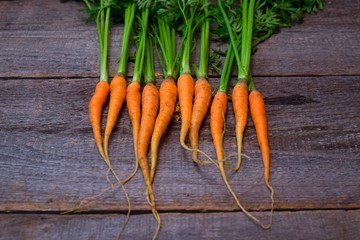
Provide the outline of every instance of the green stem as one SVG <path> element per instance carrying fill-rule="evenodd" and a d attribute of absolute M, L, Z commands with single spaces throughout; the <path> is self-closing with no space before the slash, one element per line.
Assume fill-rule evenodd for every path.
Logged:
<path fill-rule="evenodd" d="M 103 37 L 105 27 L 104 23 L 105 19 L 105 15 L 104 11 L 101 11 L 100 16 L 100 28 L 101 34 Z M 100 6 L 102 10 L 104 8 L 104 4 L 105 0 L 101 0 L 100 2 Z"/>
<path fill-rule="evenodd" d="M 223 68 L 221 75 L 219 87 L 218 92 L 225 92 L 226 94 L 227 90 L 228 82 L 231 71 L 234 58 L 234 53 L 237 51 L 233 51 L 233 48 L 231 44 L 230 44 L 227 52 Z"/>
<path fill-rule="evenodd" d="M 199 68 L 196 75 L 197 79 L 202 78 L 207 79 L 208 69 L 209 48 L 209 38 L 210 28 L 210 24 L 208 20 L 207 20 L 202 24 L 201 28 L 201 32 L 200 49 L 200 57 Z"/>
<path fill-rule="evenodd" d="M 245 66 L 246 64 L 245 62 L 247 58 L 246 59 L 247 40 L 248 22 L 248 0 L 243 0 L 242 3 L 242 29 L 241 33 L 242 37 L 241 52 L 241 56 L 242 66 L 247 73 Z"/>
<path fill-rule="evenodd" d="M 190 56 L 191 44 L 191 40 L 188 36 L 188 38 L 186 38 L 185 48 L 183 54 L 180 69 L 180 75 L 187 73 L 187 74 L 191 74 L 190 61 Z"/>
<path fill-rule="evenodd" d="M 175 59 L 176 57 L 176 33 L 175 28 L 172 28 L 171 31 L 172 47 L 172 53 L 173 53 L 172 57 L 174 57 L 171 59 Z"/>
<path fill-rule="evenodd" d="M 163 69 L 164 75 L 165 78 L 169 77 L 176 78 L 176 73 L 175 64 L 177 60 L 176 55 L 176 42 L 175 29 L 170 27 L 168 20 L 166 16 L 165 16 L 158 19 L 158 28 L 160 36 L 161 37 L 158 36 L 156 32 L 155 31 L 155 35 L 157 38 L 157 42 L 158 42 L 162 52 L 164 63 Z"/>
<path fill-rule="evenodd" d="M 122 42 L 120 58 L 119 65 L 116 74 L 120 74 L 124 76 L 125 76 L 128 59 L 130 40 L 131 30 L 133 25 L 135 13 L 136 3 L 133 3 L 127 7 L 125 11 L 125 18 L 123 35 Z"/>
<path fill-rule="evenodd" d="M 138 49 L 136 55 L 134 67 L 133 83 L 135 81 L 140 83 L 141 82 L 141 78 L 143 67 L 144 57 L 145 53 L 146 41 L 147 30 L 149 14 L 149 8 L 146 8 L 146 9 L 142 11 L 141 24 L 142 27 L 141 32 L 141 36 Z"/>
<path fill-rule="evenodd" d="M 254 16 L 254 12 L 255 0 L 250 0 L 248 16 L 248 23 L 246 33 L 246 41 L 244 58 L 243 59 L 245 63 L 244 66 L 245 71 L 247 75 L 247 78 L 249 78 L 250 74 L 250 63 L 252 42 L 253 22 Z"/>
<path fill-rule="evenodd" d="M 180 63 L 180 75 L 184 74 L 186 73 L 191 75 L 190 59 L 190 55 L 192 47 L 191 47 L 193 40 L 193 31 L 192 26 L 196 11 L 196 7 L 192 8 L 194 9 L 190 9 L 191 15 L 189 19 L 187 19 L 187 17 L 183 9 L 183 14 L 186 21 L 186 29 L 184 33 L 185 37 L 185 46 L 181 62 Z"/>
<path fill-rule="evenodd" d="M 228 30 L 231 42 L 232 47 L 234 48 L 234 52 L 238 68 L 238 79 L 244 79 L 246 75 L 241 63 L 241 60 L 239 54 L 237 50 L 237 44 L 235 40 L 234 34 L 229 22 L 229 20 L 222 6 L 222 4 L 221 0 L 218 0 L 218 4 L 224 19 L 226 25 Z"/>
<path fill-rule="evenodd" d="M 105 19 L 106 19 L 104 24 L 103 41 L 103 47 L 100 56 L 100 81 L 104 81 L 108 82 L 108 74 L 107 63 L 108 43 L 108 36 L 109 26 L 110 12 L 111 8 L 110 7 L 106 7 Z"/>
<path fill-rule="evenodd" d="M 88 1 L 89 0 L 83 0 L 89 9 L 90 11 L 92 7 L 91 6 Z"/>
<path fill-rule="evenodd" d="M 152 41 L 150 37 L 147 37 L 146 40 L 145 52 L 144 67 L 143 76 L 144 74 L 144 80 L 145 84 L 151 83 L 155 84 L 155 78 L 154 67 L 153 54 Z"/>

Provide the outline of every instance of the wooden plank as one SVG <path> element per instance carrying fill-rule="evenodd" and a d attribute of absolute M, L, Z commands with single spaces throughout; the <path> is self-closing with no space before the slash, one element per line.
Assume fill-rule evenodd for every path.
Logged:
<path fill-rule="evenodd" d="M 342 239 L 357 239 L 360 234 L 360 211 L 311 211 L 289 212 L 276 212 L 271 230 L 263 230 L 252 222 L 243 213 L 160 213 L 163 225 L 157 239 L 249 239 Z M 4 240 L 19 239 L 115 239 L 125 219 L 123 214 L 107 214 L 69 215 L 39 214 L 0 214 L 0 221 L 1 230 L 0 238 Z M 151 214 L 132 215 L 130 220 L 120 239 L 150 239 L 156 228 L 156 223 Z M 258 217 L 267 221 L 270 213 L 253 213 Z"/>
<path fill-rule="evenodd" d="M 76 10 L 85 7 L 83 3 L 75 1 L 67 1 L 63 4 L 59 1 L 33 0 L 19 1 L 2 1 L 0 8 L 0 38 L 4 39 L 0 43 L 0 77 L 22 78 L 45 77 L 98 77 L 99 62 L 97 36 L 97 32 L 94 24 L 85 24 L 86 15 Z M 343 0 L 327 2 L 324 11 L 306 17 L 304 23 L 289 29 L 282 29 L 281 32 L 262 44 L 253 59 L 252 64 L 253 73 L 258 76 L 271 75 L 275 76 L 284 75 L 358 75 L 360 67 L 360 56 L 359 23 L 355 17 L 360 10 L 360 1 Z M 115 74 L 119 55 L 123 25 L 118 24 L 113 26 L 110 33 L 109 68 L 110 75 Z M 226 50 L 228 46 L 221 41 L 211 40 L 211 48 Z M 191 58 L 194 63 L 198 63 L 199 49 L 197 47 Z M 159 62 L 155 60 L 156 71 L 162 72 Z M 129 64 L 129 76 L 133 70 L 133 64 Z M 132 45 L 131 52 L 136 51 Z M 219 74 L 211 74 L 215 76 Z"/>
<path fill-rule="evenodd" d="M 14 79 L 10 81 L 0 80 L 3 92 L 0 96 L 0 199 L 0 211 L 37 210 L 50 210 L 59 211 L 72 208 L 83 198 L 98 193 L 107 186 L 105 175 L 106 168 L 97 151 L 88 118 L 88 103 L 96 84 L 96 79 Z M 360 154 L 360 101 L 353 101 L 360 98 L 359 76 L 328 77 L 280 77 L 254 78 L 255 84 L 265 97 L 269 130 L 269 138 L 271 150 L 271 182 L 275 190 L 275 209 L 360 208 L 360 164 L 359 160 Z M 180 122 L 173 120 L 160 146 L 158 169 L 154 184 L 158 209 L 165 210 L 236 210 L 237 206 L 225 187 L 215 166 L 198 166 L 191 162 L 191 154 L 183 149 L 178 142 Z M 244 159 L 241 170 L 236 174 L 228 172 L 229 181 L 247 210 L 270 209 L 269 194 L 262 181 L 263 167 L 250 115 L 244 139 L 243 152 L 250 156 L 251 160 Z M 109 151 L 114 167 L 122 178 L 129 175 L 134 167 L 134 158 L 130 122 L 125 106 L 111 137 Z M 86 204 L 82 210 L 127 210 L 126 200 L 120 190 L 116 190 Z M 138 173 L 126 186 L 134 210 L 148 210 L 142 174 Z M 224 148 L 227 153 L 236 152 L 233 110 L 229 102 Z M 200 135 L 200 148 L 215 157 L 209 128 L 209 115 L 207 115 Z M 217 84 L 217 79 L 209 79 L 213 86 Z M 103 113 L 104 121 L 107 109 Z"/>

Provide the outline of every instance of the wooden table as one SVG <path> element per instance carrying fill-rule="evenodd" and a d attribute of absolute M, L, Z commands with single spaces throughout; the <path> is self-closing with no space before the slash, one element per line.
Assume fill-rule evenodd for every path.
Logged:
<path fill-rule="evenodd" d="M 217 169 L 213 166 L 198 166 L 192 162 L 190 154 L 179 145 L 180 122 L 172 120 L 160 146 L 158 168 L 154 184 L 158 208 L 163 224 L 158 239 L 360 239 L 360 33 L 360 0 L 325 1 L 324 11 L 306 16 L 304 23 L 288 29 L 283 29 L 260 46 L 252 61 L 255 84 L 265 98 L 269 129 L 269 139 L 271 150 L 271 183 L 275 190 L 275 207 L 273 224 L 270 230 L 263 230 L 243 214 L 226 188 Z M 97 152 L 88 117 L 88 103 L 98 80 L 99 58 L 95 24 L 85 24 L 86 15 L 77 11 L 85 6 L 80 2 L 48 0 L 1 1 L 0 8 L 0 210 L 0 239 L 115 239 L 125 219 L 128 206 L 122 190 L 118 188 L 84 204 L 79 212 L 65 215 L 59 214 L 76 206 L 82 198 L 99 193 L 108 186 L 105 175 L 107 168 Z M 244 207 L 267 223 L 270 211 L 269 193 L 263 181 L 263 167 L 252 120 L 249 115 L 242 152 L 250 156 L 250 160 L 245 159 L 239 173 L 227 172 L 230 183 Z M 157 226 L 146 200 L 142 173 L 138 173 L 126 186 L 132 205 L 131 218 L 122 236 L 123 239 L 150 239 Z M 135 167 L 130 120 L 124 106 L 110 141 L 110 156 L 117 173 L 123 177 L 128 176 Z M 110 76 L 116 72 L 123 26 L 115 24 L 111 30 L 109 65 Z M 227 153 L 236 152 L 233 110 L 229 101 L 224 146 Z M 201 131 L 200 148 L 215 157 L 207 114 Z M 219 80 L 219 74 L 211 73 L 210 82 L 215 90 Z M 227 45 L 213 40 L 210 47 L 227 49 Z M 192 59 L 197 63 L 199 49 L 195 50 Z M 156 71 L 162 70 L 156 60 Z M 130 63 L 129 72 L 131 77 L 133 67 Z M 231 80 L 235 80 L 235 71 Z"/>

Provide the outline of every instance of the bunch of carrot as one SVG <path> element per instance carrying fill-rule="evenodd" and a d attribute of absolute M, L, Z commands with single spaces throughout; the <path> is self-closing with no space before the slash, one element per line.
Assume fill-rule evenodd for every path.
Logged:
<path fill-rule="evenodd" d="M 108 167 L 107 178 L 113 188 L 113 185 L 108 176 L 110 171 L 116 179 L 115 185 L 121 185 L 125 191 L 123 184 L 132 178 L 140 165 L 146 186 L 148 200 L 158 224 L 154 239 L 156 237 L 161 225 L 160 217 L 156 209 L 155 196 L 152 186 L 156 169 L 160 142 L 174 114 L 177 97 L 179 97 L 181 117 L 180 145 L 192 152 L 193 161 L 201 164 L 210 162 L 198 160 L 198 153 L 202 153 L 220 169 L 223 180 L 240 208 L 248 216 L 264 228 L 269 228 L 272 222 L 266 226 L 244 209 L 230 186 L 225 173 L 224 162 L 228 164 L 230 169 L 236 171 L 240 168 L 241 162 L 243 134 L 246 126 L 249 105 L 263 159 L 265 184 L 271 190 L 272 208 L 273 212 L 273 198 L 274 192 L 269 182 L 270 168 L 270 157 L 264 101 L 260 93 L 255 88 L 250 69 L 250 58 L 257 45 L 272 35 L 281 26 L 289 26 L 296 20 L 301 20 L 306 12 L 315 11 L 323 6 L 320 0 L 301 1 L 281 0 L 242 0 L 239 8 L 234 7 L 234 1 L 224 2 L 218 0 L 218 4 L 209 4 L 207 0 L 175 0 L 141 1 L 99 0 L 93 1 L 94 6 L 85 0 L 91 19 L 95 19 L 98 31 L 100 52 L 100 80 L 89 103 L 89 114 L 95 141 L 99 152 Z M 111 165 L 109 154 L 109 139 L 125 99 L 133 130 L 134 153 L 136 161 L 135 170 L 129 177 L 121 181 Z M 238 74 L 238 78 L 233 90 L 232 99 L 236 122 L 236 133 L 238 162 L 234 168 L 227 161 L 222 144 L 227 106 L 227 89 L 234 59 L 236 59 Z M 212 89 L 207 80 L 209 63 L 210 25 L 213 21 L 218 23 L 213 32 L 221 38 L 226 38 L 229 44 L 222 70 L 218 90 L 211 103 Z M 124 24 L 124 28 L 119 66 L 109 86 L 107 65 L 108 37 L 111 10 L 120 11 Z M 210 126 L 217 157 L 217 161 L 212 159 L 199 149 L 199 132 L 202 122 L 208 111 L 210 106 Z M 131 34 L 135 37 L 137 50 L 132 81 L 126 88 L 126 72 Z M 194 31 L 200 27 L 200 59 L 199 66 L 194 65 L 194 70 L 197 80 L 194 85 L 189 57 L 195 46 Z M 164 78 L 159 91 L 155 85 L 153 49 L 154 47 L 163 68 Z M 104 142 L 101 135 L 101 113 L 110 92 L 110 98 L 104 137 Z M 179 49 L 176 49 L 176 31 L 182 36 Z M 151 150 L 151 169 L 148 159 L 149 146 Z M 190 147 L 184 141 L 189 133 Z M 142 76 L 145 85 L 141 94 L 141 82 Z"/>

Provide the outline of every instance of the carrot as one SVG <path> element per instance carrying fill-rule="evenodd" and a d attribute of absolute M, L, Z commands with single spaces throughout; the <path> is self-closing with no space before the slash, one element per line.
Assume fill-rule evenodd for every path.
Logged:
<path fill-rule="evenodd" d="M 147 191 L 146 197 L 152 209 L 153 214 L 158 224 L 158 227 L 153 237 L 155 239 L 160 229 L 161 225 L 160 217 L 156 209 L 155 196 L 152 188 L 152 184 L 150 176 L 149 165 L 147 154 L 154 128 L 156 118 L 158 113 L 159 103 L 159 93 L 155 85 L 155 75 L 153 57 L 153 50 L 152 39 L 147 34 L 147 27 L 149 16 L 149 8 L 142 11 L 142 17 L 141 21 L 142 25 L 142 31 L 139 48 L 142 53 L 142 57 L 144 61 L 144 65 L 139 65 L 139 71 L 143 70 L 143 74 L 145 85 L 142 95 L 142 109 L 139 133 L 137 145 L 137 152 L 136 157 L 142 171 Z M 134 71 L 134 75 L 139 75 L 139 73 Z"/>
<path fill-rule="evenodd" d="M 180 76 L 177 82 L 179 100 L 181 115 L 181 123 L 180 138 L 180 142 L 183 147 L 188 150 L 188 148 L 185 143 L 185 139 L 190 127 L 191 123 L 191 118 L 193 101 L 194 87 L 194 81 L 191 75 L 190 60 L 190 54 L 192 50 L 192 44 L 194 37 L 194 27 L 197 23 L 195 17 L 197 6 L 199 2 L 192 6 L 191 4 L 185 5 L 185 2 L 182 6 L 178 0 L 178 7 L 182 14 L 183 20 L 185 24 L 183 31 L 184 50 L 183 50 L 181 59 L 180 64 Z"/>
<path fill-rule="evenodd" d="M 156 208 L 155 196 L 153 190 L 150 175 L 149 168 L 149 164 L 147 154 L 150 142 L 154 127 L 159 105 L 159 93 L 155 85 L 150 82 L 144 88 L 142 96 L 142 112 L 138 144 L 137 151 L 137 155 L 138 161 L 142 171 L 147 191 L 147 195 L 151 198 L 147 200 L 152 208 L 153 214 L 158 223 L 158 227 L 154 236 L 153 239 L 155 239 L 158 233 L 161 226 L 161 221 Z"/>
<path fill-rule="evenodd" d="M 129 116 L 132 124 L 133 132 L 134 153 L 137 154 L 137 146 L 139 133 L 140 125 L 140 121 L 141 113 L 140 109 L 141 101 L 140 86 L 139 82 L 135 81 L 133 81 L 127 88 L 126 100 Z"/>
<path fill-rule="evenodd" d="M 186 147 L 185 143 L 185 139 L 191 124 L 191 116 L 193 100 L 194 83 L 193 79 L 191 75 L 187 73 L 183 73 L 179 78 L 177 83 L 179 100 L 180 105 L 181 117 L 181 122 L 180 141 L 181 145 Z"/>
<path fill-rule="evenodd" d="M 253 88 L 249 96 L 250 109 L 256 132 L 258 141 L 262 155 L 264 167 L 264 177 L 266 185 L 271 193 L 271 209 L 270 222 L 269 227 L 271 226 L 272 220 L 272 215 L 274 207 L 274 191 L 269 183 L 270 165 L 270 152 L 268 140 L 267 125 L 265 110 L 265 105 L 262 97 L 259 91 L 258 91 Z"/>
<path fill-rule="evenodd" d="M 218 160 L 224 159 L 224 151 L 222 145 L 222 139 L 225 115 L 227 106 L 227 97 L 224 92 L 220 91 L 215 96 L 213 102 L 211 106 L 211 117 L 210 121 L 211 131 L 216 152 Z M 232 195 L 237 204 L 244 213 L 250 218 L 256 222 L 261 226 L 266 229 L 271 226 L 265 226 L 256 218 L 247 211 L 242 205 L 239 201 L 236 195 L 228 182 L 225 171 L 224 166 L 224 161 L 219 161 L 218 166 L 221 173 L 223 179 L 228 189 Z"/>
<path fill-rule="evenodd" d="M 238 153 L 238 159 L 237 166 L 233 169 L 230 165 L 229 167 L 230 169 L 236 171 L 240 168 L 241 162 L 241 154 L 243 135 L 244 130 L 246 126 L 247 121 L 248 105 L 248 94 L 247 85 L 246 81 L 243 81 L 236 84 L 233 90 L 232 97 L 233 109 L 234 109 L 236 124 L 236 134 Z"/>
<path fill-rule="evenodd" d="M 228 51 L 225 61 L 224 66 L 222 73 L 221 78 L 219 89 L 213 100 L 211 107 L 210 114 L 210 123 L 211 131 L 218 161 L 218 167 L 222 176 L 224 182 L 239 207 L 246 215 L 265 229 L 270 227 L 270 225 L 268 226 L 263 225 L 262 223 L 245 209 L 239 201 L 236 195 L 232 189 L 227 179 L 224 167 L 224 162 L 219 160 L 225 160 L 225 155 L 222 144 L 223 136 L 223 130 L 225 122 L 225 117 L 227 106 L 227 96 L 225 92 L 227 88 L 227 85 L 234 56 L 231 45 L 230 44 Z"/>
<path fill-rule="evenodd" d="M 264 167 L 264 177 L 267 185 L 269 181 L 270 165 L 270 153 L 268 140 L 267 125 L 264 102 L 260 92 L 256 90 L 252 90 L 249 96 L 249 99 L 251 114 L 254 124 L 256 131 L 258 141 L 262 155 Z"/>
<path fill-rule="evenodd" d="M 209 51 L 210 27 L 210 23 L 208 18 L 201 25 L 200 53 L 199 70 L 195 66 L 195 71 L 197 79 L 194 90 L 194 103 L 191 116 L 191 121 L 190 125 L 189 138 L 191 145 L 192 150 L 198 150 L 199 146 L 199 133 L 200 127 L 205 116 L 208 110 L 211 100 L 212 94 L 212 90 L 210 85 L 207 80 L 208 67 Z M 193 161 L 199 163 L 198 158 L 198 151 L 192 151 L 192 157 Z M 208 13 L 207 5 L 208 1 L 206 0 L 202 0 L 201 4 L 205 5 L 203 14 L 207 15 Z"/>
<path fill-rule="evenodd" d="M 140 119 L 141 113 L 140 109 L 141 103 L 140 85 L 143 65 L 144 61 L 147 27 L 148 16 L 150 10 L 146 9 L 141 11 L 141 13 L 136 14 L 141 15 L 136 18 L 139 21 L 136 23 L 142 27 L 140 32 L 136 32 L 133 34 L 137 34 L 140 39 L 137 45 L 137 53 L 135 58 L 134 71 L 132 82 L 128 86 L 126 92 L 126 99 L 128 111 L 132 126 L 133 138 L 133 144 L 136 161 L 136 167 L 134 171 L 127 179 L 131 179 L 136 173 L 138 169 L 139 163 L 138 165 L 137 150 L 138 140 L 140 125 Z M 126 69 L 126 63 L 120 60 L 118 72 L 125 73 Z M 128 50 L 129 44 L 122 46 L 126 49 L 122 49 L 127 54 L 123 57 L 128 59 Z M 131 14 L 135 13 L 135 3 L 132 3 L 129 7 L 133 6 Z M 131 15 L 127 15 L 131 17 Z"/>
<path fill-rule="evenodd" d="M 160 108 L 159 115 L 157 116 L 151 140 L 151 167 L 150 178 L 152 183 L 154 178 L 157 163 L 158 149 L 160 140 L 172 118 L 173 114 L 175 110 L 175 106 L 177 98 L 177 90 L 175 82 L 172 77 L 167 77 L 162 83 L 160 87 Z"/>
<path fill-rule="evenodd" d="M 192 149 L 199 149 L 198 137 L 199 139 L 199 130 L 202 122 L 206 114 L 209 107 L 211 101 L 212 93 L 211 87 L 207 80 L 203 79 L 198 79 L 195 85 L 195 97 L 194 104 L 192 112 L 190 129 L 189 136 L 190 141 Z M 196 162 L 198 158 L 198 152 L 193 150 L 192 155 L 193 160 Z"/>
<path fill-rule="evenodd" d="M 108 162 L 102 146 L 101 127 L 100 122 L 102 109 L 107 99 L 110 89 L 108 82 L 107 56 L 108 48 L 107 50 L 108 40 L 109 25 L 110 15 L 110 10 L 111 10 L 109 6 L 105 6 L 104 0 L 100 1 L 102 9 L 98 11 L 96 21 L 98 32 L 99 41 L 100 49 L 100 82 L 97 84 L 95 92 L 89 104 L 89 111 L 90 121 L 93 129 L 94 137 L 97 146 L 100 154 L 108 166 L 110 169 L 111 167 L 109 160 Z M 87 4 L 90 10 L 93 8 L 89 5 L 91 4 Z"/>
<path fill-rule="evenodd" d="M 104 0 L 94 2 L 95 6 L 93 8 L 87 0 L 84 1 L 92 14 L 96 14 L 95 22 L 97 26 L 100 51 L 100 82 L 97 84 L 95 92 L 89 104 L 89 112 L 90 120 L 93 130 L 95 142 L 101 155 L 108 167 L 106 175 L 108 182 L 111 183 L 111 190 L 114 186 L 108 177 L 108 173 L 111 171 L 117 180 L 117 184 L 121 185 L 127 200 L 128 206 L 128 211 L 126 219 L 119 233 L 119 237 L 125 227 L 129 219 L 131 208 L 130 200 L 126 191 L 122 183 L 117 176 L 110 163 L 107 152 L 108 141 L 108 137 L 114 125 L 118 112 L 121 107 L 114 107 L 114 101 L 111 100 L 110 107 L 113 113 L 117 112 L 115 118 L 111 112 L 107 122 L 107 126 L 105 136 L 105 152 L 102 145 L 101 128 L 100 121 L 101 123 L 101 115 L 102 109 L 107 99 L 110 90 L 113 97 L 113 92 L 117 92 L 118 88 L 127 84 L 121 84 L 117 84 L 119 80 L 114 80 L 109 87 L 108 78 L 107 56 L 108 52 L 108 39 L 111 5 L 108 1 Z M 79 209 L 81 205 L 86 199 L 99 197 L 110 188 L 108 188 L 98 195 L 86 198 L 83 199 L 78 206 Z M 125 95 L 125 93 L 119 95 L 119 99 L 122 105 Z M 77 210 L 75 208 L 71 211 Z"/>
<path fill-rule="evenodd" d="M 233 49 L 233 55 L 235 56 L 238 67 L 238 83 L 234 90 L 236 95 L 232 98 L 239 104 L 236 106 L 234 105 L 234 111 L 238 114 L 247 112 L 247 102 L 243 99 L 247 94 L 247 88 L 243 81 L 245 80 L 249 82 L 250 89 L 254 89 L 254 85 L 251 78 L 250 69 L 250 61 L 252 37 L 253 17 L 254 12 L 255 0 L 251 0 L 248 8 L 248 0 L 244 0 L 242 3 L 242 33 L 241 60 L 238 52 L 239 36 L 238 36 L 236 41 L 228 18 L 222 6 L 222 1 L 218 0 L 218 4 L 228 31 L 231 43 L 230 45 Z M 261 221 L 246 211 L 239 201 L 236 195 L 231 188 L 226 177 L 222 162 L 220 162 L 219 167 L 223 177 L 223 179 L 228 189 L 233 196 L 237 204 L 244 213 L 255 222 L 259 224 L 262 228 L 266 229 L 270 228 L 272 222 L 273 202 L 274 204 L 273 195 L 273 190 L 266 180 L 266 183 L 271 192 L 272 205 L 269 225 L 265 226 Z M 242 135 L 241 131 L 244 124 L 246 124 L 246 120 L 245 116 L 237 117 L 237 127 L 239 126 L 240 135 Z M 253 112 L 252 108 L 259 107 L 253 103 L 253 107 L 251 106 L 253 101 L 259 102 L 258 97 L 252 100 L 252 92 L 249 96 L 251 112 Z M 255 110 L 257 115 L 265 115 L 265 111 L 261 114 L 261 110 L 257 109 Z M 240 167 L 240 161 L 238 158 L 238 164 L 236 168 Z M 259 124 L 263 126 L 263 121 L 257 120 L 262 123 Z M 242 94 L 237 94 L 238 90 Z M 230 72 L 228 68 L 227 75 Z M 221 154 L 217 156 L 222 157 Z M 223 85 L 226 86 L 227 82 Z M 220 84 L 220 90 L 221 88 L 221 82 Z M 265 127 L 266 125 L 266 119 L 265 121 Z"/>
<path fill-rule="evenodd" d="M 104 146 L 105 156 L 108 160 L 109 159 L 108 152 L 108 143 L 110 135 L 117 119 L 119 113 L 122 107 L 123 103 L 125 99 L 126 91 L 126 81 L 123 75 L 116 75 L 111 82 L 110 87 L 110 100 L 108 114 L 105 131 L 104 140 Z"/>
<path fill-rule="evenodd" d="M 227 108 L 227 96 L 225 92 L 221 91 L 219 91 L 215 96 L 212 103 L 210 113 L 210 122 L 211 132 L 218 160 L 224 159 L 224 153 L 222 145 L 222 135 L 224 123 L 225 116 Z M 219 162 L 219 166 L 223 168 L 224 163 L 223 162 Z"/>
<path fill-rule="evenodd" d="M 153 204 L 152 208 L 155 208 L 155 201 L 154 194 L 152 190 L 152 185 L 150 180 L 149 165 L 147 155 L 148 148 L 150 143 L 151 137 L 154 129 L 155 121 L 158 112 L 159 102 L 159 95 L 158 91 L 156 87 L 153 83 L 148 83 L 144 88 L 142 95 L 142 113 L 141 120 L 137 153 L 139 164 L 142 170 L 146 186 L 149 192 L 151 200 Z"/>
<path fill-rule="evenodd" d="M 101 129 L 101 124 L 100 126 L 101 118 L 101 114 L 103 106 L 105 103 L 107 99 L 110 88 L 108 83 L 104 81 L 100 81 L 97 85 L 95 91 L 95 92 L 89 104 L 89 114 L 91 125 L 93 130 L 94 138 L 100 154 L 103 158 L 103 159 L 107 159 L 106 158 L 102 144 Z"/>
<path fill-rule="evenodd" d="M 126 93 L 126 82 L 125 78 L 126 72 L 126 68 L 128 60 L 128 56 L 130 41 L 131 29 L 132 29 L 135 16 L 136 3 L 131 3 L 126 7 L 124 17 L 124 28 L 122 42 L 121 50 L 120 59 L 116 75 L 112 80 L 110 86 L 110 101 L 108 114 L 104 138 L 104 149 L 106 158 L 109 160 L 108 150 L 108 146 L 109 138 L 114 126 L 125 99 Z M 119 2 L 119 6 L 116 7 L 120 8 L 123 7 Z"/>
<path fill-rule="evenodd" d="M 162 83 L 159 90 L 160 96 L 160 110 L 155 122 L 154 131 L 151 140 L 151 164 L 150 179 L 153 183 L 157 164 L 158 156 L 158 150 L 161 138 L 166 130 L 174 114 L 177 97 L 177 89 L 175 81 L 177 74 L 177 70 L 175 66 L 177 59 L 176 55 L 179 54 L 180 50 L 176 54 L 176 43 L 175 28 L 170 25 L 167 15 L 160 15 L 157 22 L 157 25 L 153 25 L 153 33 L 155 37 L 155 49 L 158 55 L 161 65 L 162 65 L 165 78 Z M 164 6 L 159 3 L 159 11 L 162 11 Z M 149 62 L 153 58 L 151 50 L 148 55 L 150 56 Z M 162 52 L 162 59 L 158 50 L 159 45 Z"/>

